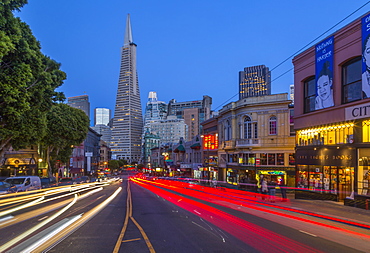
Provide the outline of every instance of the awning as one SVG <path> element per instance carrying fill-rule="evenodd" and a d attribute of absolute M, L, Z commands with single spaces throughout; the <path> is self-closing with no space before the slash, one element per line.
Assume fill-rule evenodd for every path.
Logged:
<path fill-rule="evenodd" d="M 185 150 L 184 146 L 180 144 L 179 146 L 175 148 L 174 152 L 177 153 L 181 152 L 182 153 L 186 152 L 185 151 Z"/>
<path fill-rule="evenodd" d="M 201 144 L 200 143 L 196 143 L 190 146 L 192 149 L 200 149 L 201 148 Z"/>

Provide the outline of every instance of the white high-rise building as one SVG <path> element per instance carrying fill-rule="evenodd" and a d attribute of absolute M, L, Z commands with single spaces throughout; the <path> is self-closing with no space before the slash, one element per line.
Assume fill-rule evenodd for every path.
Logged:
<path fill-rule="evenodd" d="M 153 91 L 151 91 L 150 93 L 149 91 L 148 101 L 146 105 L 145 111 L 144 122 L 144 132 L 148 131 L 151 132 L 151 124 L 166 119 L 167 115 L 167 106 L 166 102 L 158 101 L 157 97 L 157 93 Z"/>
<path fill-rule="evenodd" d="M 166 120 L 162 120 L 158 122 L 155 122 L 151 124 L 151 132 L 156 135 L 160 137 L 160 141 L 162 144 L 167 143 L 177 143 L 182 136 L 185 140 L 187 138 L 188 128 L 188 127 L 185 123 L 185 119 L 179 119 L 175 116 L 168 116 Z"/>
<path fill-rule="evenodd" d="M 111 145 L 112 157 L 116 157 L 116 159 L 124 159 L 130 163 L 139 162 L 141 159 L 141 151 L 143 127 L 142 113 L 138 80 L 136 64 L 136 48 L 137 46 L 133 41 L 130 19 L 130 15 L 128 13 L 124 40 L 124 44 L 121 50 L 121 62 L 118 85 L 112 131 L 112 138 Z"/>
<path fill-rule="evenodd" d="M 95 108 L 94 111 L 94 125 L 108 125 L 111 118 L 111 110 L 107 108 Z"/>

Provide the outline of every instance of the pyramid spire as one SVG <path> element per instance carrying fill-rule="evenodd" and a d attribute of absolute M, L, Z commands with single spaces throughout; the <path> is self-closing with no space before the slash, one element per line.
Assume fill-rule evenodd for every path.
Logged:
<path fill-rule="evenodd" d="M 130 19 L 130 14 L 128 14 L 127 17 L 126 24 L 126 28 L 124 38 L 124 46 L 129 45 L 133 42 L 131 26 Z"/>

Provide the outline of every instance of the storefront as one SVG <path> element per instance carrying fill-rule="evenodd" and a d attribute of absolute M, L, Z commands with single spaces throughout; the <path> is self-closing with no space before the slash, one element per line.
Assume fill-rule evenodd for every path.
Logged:
<path fill-rule="evenodd" d="M 307 199 L 321 199 L 338 201 L 342 201 L 346 198 L 354 198 L 355 182 L 356 148 L 349 146 L 327 146 L 325 147 L 306 148 L 300 147 L 296 152 L 297 171 L 296 180 L 296 198 Z"/>

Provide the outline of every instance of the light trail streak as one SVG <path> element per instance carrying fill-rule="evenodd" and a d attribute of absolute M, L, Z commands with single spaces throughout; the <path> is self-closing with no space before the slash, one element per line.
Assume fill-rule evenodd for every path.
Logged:
<path fill-rule="evenodd" d="M 27 208 L 36 204 L 40 202 L 44 199 L 43 195 L 42 197 L 26 204 L 22 205 L 18 207 L 14 208 L 4 211 L 0 212 L 0 217 L 7 215 L 16 211 L 18 211 L 22 209 Z"/>
<path fill-rule="evenodd" d="M 81 218 L 82 214 L 81 214 L 74 217 L 65 223 L 49 233 L 48 234 L 25 249 L 24 249 L 20 252 L 25 253 L 29 253 L 34 251 L 35 250 L 47 241 L 49 240 L 56 235 L 61 231 Z"/>
<path fill-rule="evenodd" d="M 83 213 L 82 217 L 62 230 L 51 238 L 33 250 L 35 252 L 42 252 L 46 249 L 50 249 L 58 243 L 63 239 L 67 237 L 92 218 L 97 214 L 104 208 L 121 192 L 122 188 L 123 187 L 119 187 L 114 193 L 101 203 L 95 207 L 84 214 Z"/>
<path fill-rule="evenodd" d="M 221 204 L 214 202 L 215 198 L 237 205 L 241 205 L 241 203 L 245 203 L 244 207 L 250 208 L 258 210 L 263 210 L 272 213 L 276 214 L 281 215 L 280 213 L 265 209 L 261 209 L 260 206 L 265 206 L 271 208 L 283 210 L 291 212 L 303 214 L 308 216 L 312 216 L 345 224 L 363 228 L 370 229 L 370 226 L 366 224 L 351 221 L 337 218 L 325 215 L 318 214 L 297 209 L 287 207 L 283 207 L 259 201 L 253 198 L 246 196 L 244 192 L 242 194 L 236 190 L 228 189 L 225 191 L 217 191 L 217 189 L 206 187 L 198 186 L 194 188 L 187 188 L 186 194 L 194 197 L 199 198 L 199 196 L 203 196 L 203 200 L 210 201 L 217 204 Z M 182 183 L 178 187 L 176 191 L 180 193 L 185 193 Z M 158 182 L 145 181 L 146 183 L 155 184 Z M 160 187 L 168 188 L 166 184 L 161 184 Z M 291 218 L 296 218 L 296 216 L 288 216 Z M 207 195 L 212 193 L 212 198 Z M 190 191 L 196 191 L 196 193 L 190 193 Z M 174 189 L 172 185 L 171 187 L 172 191 Z M 228 207 L 230 206 L 222 205 Z M 256 205 L 254 206 L 250 204 Z M 312 221 L 306 220 L 310 222 Z M 203 190 L 206 189 L 207 191 Z"/>
<path fill-rule="evenodd" d="M 136 183 L 159 195 L 170 202 L 183 208 L 195 214 L 194 210 L 202 209 L 200 217 L 219 227 L 261 252 L 303 252 L 307 253 L 312 252 L 320 252 L 315 249 L 275 233 L 249 222 L 226 213 L 222 211 L 196 201 L 181 197 L 183 201 L 179 202 L 177 201 L 180 197 L 180 196 L 162 189 L 144 183 L 134 179 L 131 179 Z"/>
<path fill-rule="evenodd" d="M 33 233 L 51 221 L 59 216 L 67 210 L 73 205 L 76 203 L 77 199 L 77 195 L 75 195 L 75 197 L 71 203 L 53 215 L 47 219 L 30 229 L 21 234 L 8 242 L 1 246 L 0 247 L 0 252 L 2 252 L 11 247 L 15 244 L 22 240 L 26 237 Z"/>
<path fill-rule="evenodd" d="M 161 184 L 161 187 L 173 190 L 181 194 L 183 194 L 199 199 L 219 205 L 229 208 L 232 208 L 237 210 L 242 211 L 247 213 L 247 211 L 242 209 L 237 208 L 241 203 L 240 197 L 234 198 L 230 193 L 234 192 L 219 193 L 221 196 L 214 194 L 210 196 L 208 193 L 197 190 L 191 189 L 184 189 L 179 186 L 176 191 L 173 186 L 167 188 L 166 185 Z M 279 209 L 279 206 L 263 203 L 256 205 L 255 200 L 253 204 L 248 203 L 244 207 L 251 209 L 276 215 L 282 217 L 307 223 L 323 227 L 344 233 L 359 237 L 361 239 L 366 241 L 370 240 L 370 236 L 362 233 L 353 231 L 343 228 L 303 218 L 292 215 L 286 214 L 261 207 L 261 205 L 272 207 L 275 209 Z M 325 216 L 319 215 L 317 216 L 328 217 L 328 219 L 336 221 L 340 221 L 345 224 L 352 225 L 354 223 L 348 221 L 330 217 L 331 216 Z M 138 179 L 143 182 L 150 185 L 159 183 L 155 182 L 144 180 Z M 366 228 L 367 226 L 366 224 L 356 223 L 359 225 Z M 306 211 L 301 211 L 290 208 L 290 211 L 294 211 L 304 212 Z M 214 189 L 213 188 L 206 188 L 210 191 Z M 225 203 L 233 204 L 231 206 Z M 284 207 L 280 209 L 285 209 Z"/>

